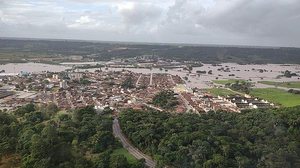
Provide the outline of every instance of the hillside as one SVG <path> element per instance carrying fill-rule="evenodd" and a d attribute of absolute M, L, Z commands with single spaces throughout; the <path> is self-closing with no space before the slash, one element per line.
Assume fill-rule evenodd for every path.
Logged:
<path fill-rule="evenodd" d="M 233 62 L 243 64 L 255 63 L 259 64 L 270 63 L 281 64 L 296 63 L 300 63 L 300 48 L 294 48 L 249 47 L 245 46 L 211 46 L 198 45 L 152 44 L 125 43 L 109 42 L 95 42 L 81 41 L 59 40 L 36 40 L 14 39 L 0 39 L 0 60 L 10 60 L 10 62 L 19 60 L 26 58 L 40 58 L 49 57 L 53 58 L 60 57 L 60 58 L 67 57 L 71 55 L 78 55 L 97 60 L 109 60 L 112 58 L 127 58 L 144 55 L 154 55 L 168 59 L 191 61 L 197 60 L 206 63 L 210 63 Z"/>

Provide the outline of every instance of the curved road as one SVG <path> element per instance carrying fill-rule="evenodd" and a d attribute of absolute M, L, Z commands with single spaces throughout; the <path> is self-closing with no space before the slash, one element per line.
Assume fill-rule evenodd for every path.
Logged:
<path fill-rule="evenodd" d="M 128 150 L 128 152 L 134 156 L 135 158 L 140 159 L 144 158 L 146 166 L 150 167 L 151 168 L 155 168 L 156 163 L 148 156 L 144 154 L 136 148 L 129 143 L 129 142 L 123 134 L 120 127 L 119 122 L 117 118 L 116 117 L 113 121 L 113 132 L 115 137 L 119 138 L 124 148 Z"/>

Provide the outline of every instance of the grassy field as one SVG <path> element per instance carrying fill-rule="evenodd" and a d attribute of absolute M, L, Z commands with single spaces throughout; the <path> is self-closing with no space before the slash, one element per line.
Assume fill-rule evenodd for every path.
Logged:
<path fill-rule="evenodd" d="M 238 94 L 234 92 L 223 88 L 210 88 L 212 89 L 207 89 L 205 90 L 209 92 L 213 95 L 216 96 L 220 96 L 233 95 Z"/>
<path fill-rule="evenodd" d="M 246 80 L 229 79 L 227 80 L 213 80 L 214 83 L 219 84 L 226 85 L 224 84 L 231 83 L 235 83 L 237 81 L 241 82 Z"/>
<path fill-rule="evenodd" d="M 289 82 L 280 82 L 264 81 L 260 81 L 259 83 L 270 85 L 278 86 L 282 87 L 291 88 L 300 88 L 300 82 L 295 81 Z"/>
<path fill-rule="evenodd" d="M 284 90 L 273 88 L 257 88 L 251 90 L 250 95 L 264 99 L 265 99 L 271 102 L 281 105 L 285 107 L 290 107 L 300 105 L 300 95 L 293 94 L 288 92 Z"/>
<path fill-rule="evenodd" d="M 137 162 L 137 159 L 132 155 L 125 149 L 123 148 L 118 148 L 120 149 L 116 149 L 113 151 L 113 155 L 122 155 L 126 157 L 129 163 L 133 163 Z"/>

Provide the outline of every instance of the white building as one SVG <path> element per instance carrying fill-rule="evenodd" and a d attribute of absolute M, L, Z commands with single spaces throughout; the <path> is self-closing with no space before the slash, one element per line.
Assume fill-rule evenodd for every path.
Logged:
<path fill-rule="evenodd" d="M 59 78 L 58 74 L 53 74 L 52 77 L 53 79 L 58 80 Z"/>
<path fill-rule="evenodd" d="M 67 82 L 64 80 L 60 82 L 60 88 L 65 89 L 67 88 Z"/>
<path fill-rule="evenodd" d="M 70 73 L 69 72 L 68 77 L 72 80 L 80 80 L 82 77 L 82 73 L 74 72 Z"/>

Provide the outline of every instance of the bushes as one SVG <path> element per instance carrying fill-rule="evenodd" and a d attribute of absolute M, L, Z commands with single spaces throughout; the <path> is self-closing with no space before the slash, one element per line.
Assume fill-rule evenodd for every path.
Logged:
<path fill-rule="evenodd" d="M 300 91 L 299 90 L 289 89 L 288 92 L 291 93 L 296 94 L 300 94 Z"/>

